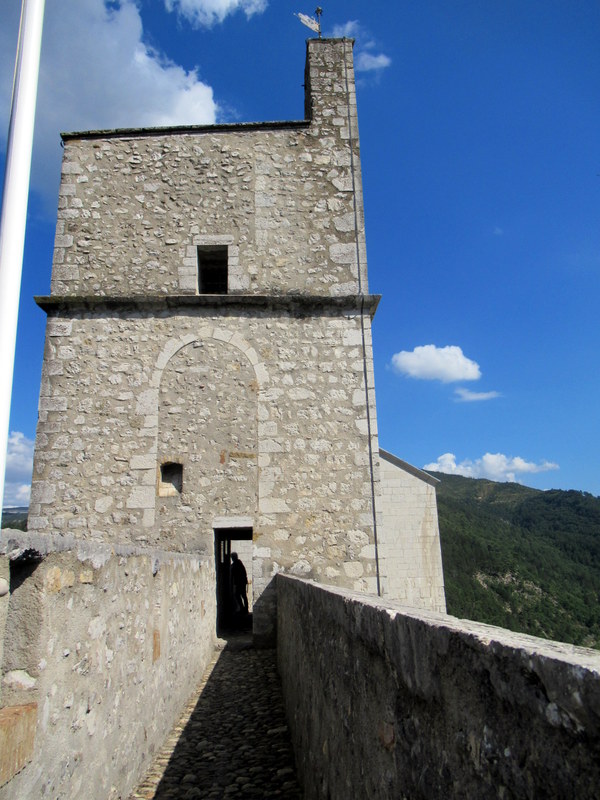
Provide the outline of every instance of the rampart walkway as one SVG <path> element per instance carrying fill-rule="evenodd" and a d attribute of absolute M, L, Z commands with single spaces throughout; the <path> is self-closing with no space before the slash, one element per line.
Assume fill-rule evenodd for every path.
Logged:
<path fill-rule="evenodd" d="M 207 798 L 264 798 L 279 797 L 288 800 L 300 800 L 302 795 L 297 782 L 289 734 L 285 718 L 274 650 L 258 650 L 251 647 L 250 637 L 235 637 L 229 641 L 223 650 L 217 651 L 201 682 L 141 786 L 131 795 L 130 800 L 196 800 Z"/>

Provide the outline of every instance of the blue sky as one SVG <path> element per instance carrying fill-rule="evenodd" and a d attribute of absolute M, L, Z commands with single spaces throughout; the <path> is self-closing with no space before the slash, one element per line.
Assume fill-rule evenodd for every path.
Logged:
<path fill-rule="evenodd" d="M 600 169 L 600 5 L 593 0 L 461 0 L 361 0 L 333 0 L 323 5 L 323 35 L 352 35 L 355 44 L 370 290 L 383 296 L 373 327 L 380 445 L 415 465 L 546 488 L 576 488 L 600 495 L 599 443 Z M 294 119 L 302 118 L 305 38 L 311 35 L 293 13 L 313 14 L 314 6 L 285 0 L 47 0 L 20 316 L 5 505 L 27 503 L 36 420 L 45 320 L 31 296 L 48 293 L 61 153 L 59 131 L 107 127 Z M 17 0 L 0 7 L 0 153 L 4 156 L 19 9 Z"/>

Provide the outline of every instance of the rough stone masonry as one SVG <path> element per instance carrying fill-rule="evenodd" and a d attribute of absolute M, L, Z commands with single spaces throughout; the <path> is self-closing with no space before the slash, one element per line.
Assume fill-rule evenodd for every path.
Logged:
<path fill-rule="evenodd" d="M 37 301 L 49 313 L 29 524 L 36 531 L 213 556 L 216 529 L 252 529 L 255 635 L 269 640 L 274 630 L 272 578 L 281 571 L 364 592 L 381 593 L 386 587 L 386 559 L 407 551 L 396 534 L 383 536 L 385 498 L 381 495 L 370 323 L 379 298 L 369 295 L 351 39 L 307 41 L 306 121 L 63 134 L 64 156 L 50 296 Z M 427 499 L 427 549 L 436 551 L 424 583 L 432 589 L 408 601 L 443 608 L 443 586 L 434 496 Z"/>

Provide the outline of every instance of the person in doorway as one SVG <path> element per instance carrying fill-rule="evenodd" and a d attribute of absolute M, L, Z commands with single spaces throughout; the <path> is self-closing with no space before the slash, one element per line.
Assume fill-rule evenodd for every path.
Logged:
<path fill-rule="evenodd" d="M 238 557 L 237 553 L 233 552 L 231 555 L 232 564 L 231 569 L 231 574 L 233 589 L 234 600 L 244 614 L 248 614 L 247 581 L 247 575 L 246 570 L 242 562 Z"/>

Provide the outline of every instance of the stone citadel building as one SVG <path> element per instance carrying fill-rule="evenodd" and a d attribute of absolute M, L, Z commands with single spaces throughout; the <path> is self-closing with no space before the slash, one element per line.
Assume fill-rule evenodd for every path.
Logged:
<path fill-rule="evenodd" d="M 306 798 L 392 797 L 595 798 L 600 777 L 600 657 L 595 653 L 446 616 L 433 479 L 378 447 L 370 323 L 378 302 L 368 285 L 351 40 L 308 40 L 304 121 L 66 134 L 50 297 L 38 298 L 48 317 L 28 533 L 5 531 L 0 546 L 0 799 L 122 800 L 142 779 L 214 655 L 216 626 L 227 623 L 226 585 L 230 550 L 240 551 L 252 584 L 254 638 L 259 643 L 277 642 L 278 665 L 298 773 Z"/>
<path fill-rule="evenodd" d="M 210 555 L 226 566 L 232 541 L 249 540 L 256 637 L 271 637 L 274 617 L 268 586 L 280 571 L 437 610 L 445 609 L 433 479 L 384 453 L 380 469 L 372 359 L 371 322 L 379 297 L 369 294 L 356 105 L 351 40 L 312 40 L 307 46 L 305 121 L 63 134 L 64 155 L 50 296 L 37 301 L 49 313 L 29 524 L 30 530 L 59 532 L 91 540 Z"/>

